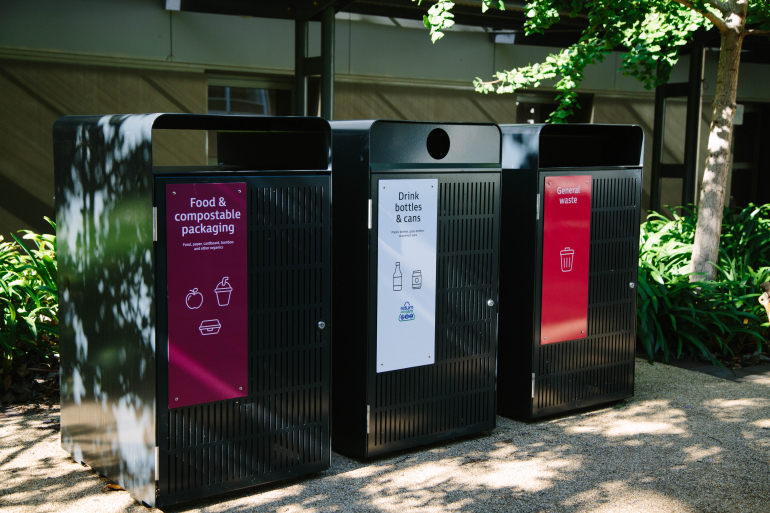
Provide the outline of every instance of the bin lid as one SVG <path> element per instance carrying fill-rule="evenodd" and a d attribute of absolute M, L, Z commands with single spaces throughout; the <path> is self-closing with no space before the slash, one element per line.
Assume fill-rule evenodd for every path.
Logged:
<path fill-rule="evenodd" d="M 502 152 L 504 169 L 584 168 L 593 167 L 641 167 L 643 162 L 644 130 L 637 125 L 585 124 L 511 124 L 500 126 L 503 136 Z"/>
<path fill-rule="evenodd" d="M 333 132 L 359 133 L 364 139 L 359 143 L 365 146 L 371 167 L 396 167 L 412 165 L 443 167 L 501 167 L 501 131 L 495 123 L 475 123 L 429 122 L 394 120 L 349 120 L 349 121 L 330 121 Z"/>
<path fill-rule="evenodd" d="M 147 114 L 91 116 L 63 116 L 54 123 L 54 140 L 75 140 L 80 131 L 97 129 L 103 133 L 104 144 L 109 145 L 111 140 L 120 140 L 127 149 L 147 144 L 151 150 L 153 130 L 182 130 L 213 131 L 217 133 L 218 164 L 258 170 L 329 170 L 331 166 L 331 130 L 327 121 L 317 117 L 295 117 L 155 113 Z M 152 151 L 143 156 L 146 165 L 152 166 Z"/>

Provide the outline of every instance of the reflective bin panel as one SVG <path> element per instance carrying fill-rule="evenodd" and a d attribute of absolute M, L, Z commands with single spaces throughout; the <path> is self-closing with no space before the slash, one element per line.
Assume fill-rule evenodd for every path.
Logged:
<path fill-rule="evenodd" d="M 54 125 L 61 302 L 62 446 L 76 459 L 125 488 L 135 499 L 147 505 L 161 507 L 327 469 L 330 464 L 331 215 L 330 128 L 322 119 L 154 114 L 143 116 L 63 117 Z M 167 158 L 184 158 L 192 149 L 173 146 L 173 140 L 207 142 L 217 148 L 215 165 L 154 165 L 152 148 L 157 134 Z M 204 137 L 170 138 L 165 131 L 202 132 Z"/>
<path fill-rule="evenodd" d="M 641 221 L 643 130 L 637 126 L 583 125 L 503 125 L 503 154 L 501 236 L 500 308 L 498 370 L 498 413 L 514 418 L 531 419 L 619 400 L 634 395 L 635 316 L 639 229 Z"/>

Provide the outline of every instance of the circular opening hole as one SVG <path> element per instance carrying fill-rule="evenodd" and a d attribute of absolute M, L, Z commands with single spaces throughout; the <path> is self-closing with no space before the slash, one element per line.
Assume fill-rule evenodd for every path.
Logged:
<path fill-rule="evenodd" d="M 427 139 L 427 150 L 431 157 L 437 160 L 443 159 L 448 154 L 450 147 L 450 139 L 447 133 L 443 129 L 437 128 L 431 131 Z"/>

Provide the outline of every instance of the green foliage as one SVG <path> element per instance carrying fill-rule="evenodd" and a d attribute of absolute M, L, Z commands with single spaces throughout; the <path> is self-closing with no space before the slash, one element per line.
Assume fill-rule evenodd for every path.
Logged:
<path fill-rule="evenodd" d="M 426 27 L 430 29 L 431 39 L 433 43 L 440 39 L 444 36 L 443 30 L 450 28 L 454 25 L 454 15 L 450 12 L 455 4 L 448 0 L 440 0 L 428 9 L 428 14 L 423 16 L 423 20 Z M 484 0 L 484 12 L 488 7 L 488 0 Z M 423 0 L 413 0 L 421 4 Z"/>
<path fill-rule="evenodd" d="M 57 353 L 56 344 L 58 340 L 58 289 L 56 255 L 56 235 L 39 235 L 23 229 L 25 242 L 14 235 L 15 243 L 4 242 L 0 235 L 0 349 L 3 357 L 2 374 L 6 376 L 10 373 L 14 358 L 32 350 L 45 358 Z M 46 218 L 53 228 L 55 233 L 55 223 Z M 30 241 L 35 244 L 32 250 Z"/>
<path fill-rule="evenodd" d="M 689 282 L 690 264 L 698 213 L 693 207 L 683 208 L 683 214 L 670 220 L 656 213 L 651 214 L 641 228 L 637 322 L 638 335 L 648 354 L 650 361 L 659 353 L 666 362 L 672 353 L 679 357 L 685 349 L 708 356 L 715 363 L 717 354 L 727 356 L 753 346 L 760 350 L 768 335 L 767 314 L 757 300 L 761 293 L 760 284 L 770 280 L 770 205 L 757 206 L 751 205 L 739 212 L 725 211 L 720 242 L 720 260 L 717 265 L 719 280 Z"/>
<path fill-rule="evenodd" d="M 543 80 L 555 80 L 559 105 L 549 118 L 551 122 L 565 122 L 577 106 L 577 90 L 584 77 L 585 68 L 589 65 L 601 62 L 614 50 L 622 50 L 620 71 L 641 81 L 648 90 L 667 82 L 682 46 L 686 44 L 697 30 L 711 28 L 712 23 L 708 18 L 718 21 L 725 16 L 716 1 L 696 0 L 681 3 L 674 0 L 528 0 L 524 9 L 528 19 L 524 24 L 525 35 L 543 34 L 564 16 L 584 18 L 588 23 L 576 43 L 556 54 L 549 55 L 544 62 L 495 73 L 495 80 L 485 81 L 477 77 L 473 84 L 478 92 L 509 93 L 521 88 L 539 86 Z M 424 21 L 434 43 L 444 35 L 442 31 L 452 27 L 454 22 L 451 10 L 455 4 L 446 0 L 438 0 L 430 9 Z M 770 3 L 766 0 L 751 0 L 746 15 L 748 24 L 761 29 L 770 28 Z M 483 12 L 492 6 L 505 9 L 503 0 L 483 0 Z"/>

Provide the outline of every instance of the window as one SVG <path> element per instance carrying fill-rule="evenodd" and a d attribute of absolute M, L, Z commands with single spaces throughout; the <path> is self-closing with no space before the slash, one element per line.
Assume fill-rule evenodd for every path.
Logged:
<path fill-rule="evenodd" d="M 556 93 L 518 93 L 517 100 L 516 122 L 523 124 L 538 124 L 545 123 L 552 112 L 559 106 L 554 100 Z M 590 123 L 593 104 L 593 95 L 589 94 L 581 94 L 577 100 L 581 108 L 573 108 L 573 115 L 566 119 L 568 123 Z"/>
<path fill-rule="evenodd" d="M 208 113 L 220 115 L 284 116 L 292 115 L 292 89 L 290 83 L 276 82 L 271 82 L 243 77 L 213 77 L 209 79 L 208 92 Z M 214 165 L 218 164 L 216 131 L 208 131 L 208 165 Z"/>
<path fill-rule="evenodd" d="M 208 110 L 209 114 L 229 115 L 234 114 L 248 115 L 279 116 L 291 114 L 291 90 L 209 85 L 208 92 Z"/>

